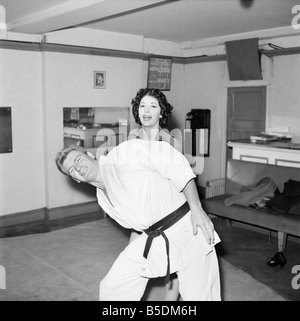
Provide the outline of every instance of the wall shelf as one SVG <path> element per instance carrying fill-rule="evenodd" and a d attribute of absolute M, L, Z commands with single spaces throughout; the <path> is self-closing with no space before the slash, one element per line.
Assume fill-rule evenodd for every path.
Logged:
<path fill-rule="evenodd" d="M 103 48 L 91 47 L 72 45 L 59 44 L 43 42 L 16 41 L 10 40 L 0 40 L 0 48 L 7 49 L 34 51 L 45 51 L 60 52 L 80 54 L 89 54 L 93 55 L 117 57 L 126 58 L 147 60 L 155 54 L 149 54 L 147 53 L 130 51 L 109 49 Z M 174 63 L 187 64 L 218 61 L 226 61 L 226 54 L 221 54 L 217 55 L 201 55 L 188 57 L 172 56 L 168 56 Z M 260 52 L 268 57 L 284 55 L 300 54 L 300 47 L 293 47 L 289 48 L 266 50 L 259 50 Z M 160 55 L 155 55 L 155 57 L 167 57 Z"/>
<path fill-rule="evenodd" d="M 300 54 L 300 47 L 292 47 L 290 48 L 275 49 L 271 50 L 260 50 L 261 53 L 269 57 L 283 55 Z"/>

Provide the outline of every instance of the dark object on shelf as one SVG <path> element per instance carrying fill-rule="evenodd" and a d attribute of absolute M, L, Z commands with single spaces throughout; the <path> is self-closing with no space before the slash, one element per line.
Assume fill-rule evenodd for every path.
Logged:
<path fill-rule="evenodd" d="M 284 183 L 284 187 L 283 192 L 279 194 L 274 196 L 267 204 L 268 207 L 273 209 L 279 212 L 281 212 L 289 214 L 300 214 L 300 181 L 289 179 L 288 181 Z"/>

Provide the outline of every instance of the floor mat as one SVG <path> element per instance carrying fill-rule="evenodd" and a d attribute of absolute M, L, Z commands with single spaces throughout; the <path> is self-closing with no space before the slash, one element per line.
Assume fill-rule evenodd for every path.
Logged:
<path fill-rule="evenodd" d="M 6 271 L 6 289 L 0 291 L 0 301 L 98 301 L 99 281 L 103 278 L 118 255 L 128 243 L 128 232 L 109 219 L 102 219 L 95 221 L 45 233 L 27 235 L 0 239 L 0 265 L 4 266 Z M 282 301 L 285 299 L 275 292 L 271 288 L 256 280 L 249 274 L 234 266 L 225 259 L 221 257 L 219 258 L 222 283 L 222 296 L 224 301 L 260 301 L 265 300 Z M 149 283 L 146 300 L 151 301 L 164 301 L 164 286 L 154 280 Z"/>

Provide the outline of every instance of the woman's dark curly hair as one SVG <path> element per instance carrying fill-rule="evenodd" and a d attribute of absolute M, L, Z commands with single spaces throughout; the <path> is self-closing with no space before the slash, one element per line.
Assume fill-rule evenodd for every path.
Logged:
<path fill-rule="evenodd" d="M 171 117 L 171 112 L 173 108 L 162 91 L 158 89 L 141 88 L 137 93 L 135 98 L 133 98 L 131 103 L 132 105 L 132 112 L 134 117 L 137 124 L 142 125 L 142 124 L 139 117 L 139 106 L 141 101 L 143 97 L 147 95 L 153 97 L 157 99 L 160 107 L 161 109 L 161 116 L 162 116 L 159 121 L 159 124 L 161 128 L 165 128 L 167 125 L 168 121 Z"/>

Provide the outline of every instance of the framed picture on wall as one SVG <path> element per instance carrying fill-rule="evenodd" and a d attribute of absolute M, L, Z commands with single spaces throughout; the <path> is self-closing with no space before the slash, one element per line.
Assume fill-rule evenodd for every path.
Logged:
<path fill-rule="evenodd" d="M 106 85 L 106 72 L 104 71 L 94 71 L 94 88 L 99 89 L 105 89 Z"/>
<path fill-rule="evenodd" d="M 162 58 L 150 57 L 149 61 L 148 76 L 148 80 L 147 87 L 150 88 L 155 88 L 159 89 L 163 91 L 168 91 L 170 90 L 171 82 L 172 60 L 171 58 Z"/>

